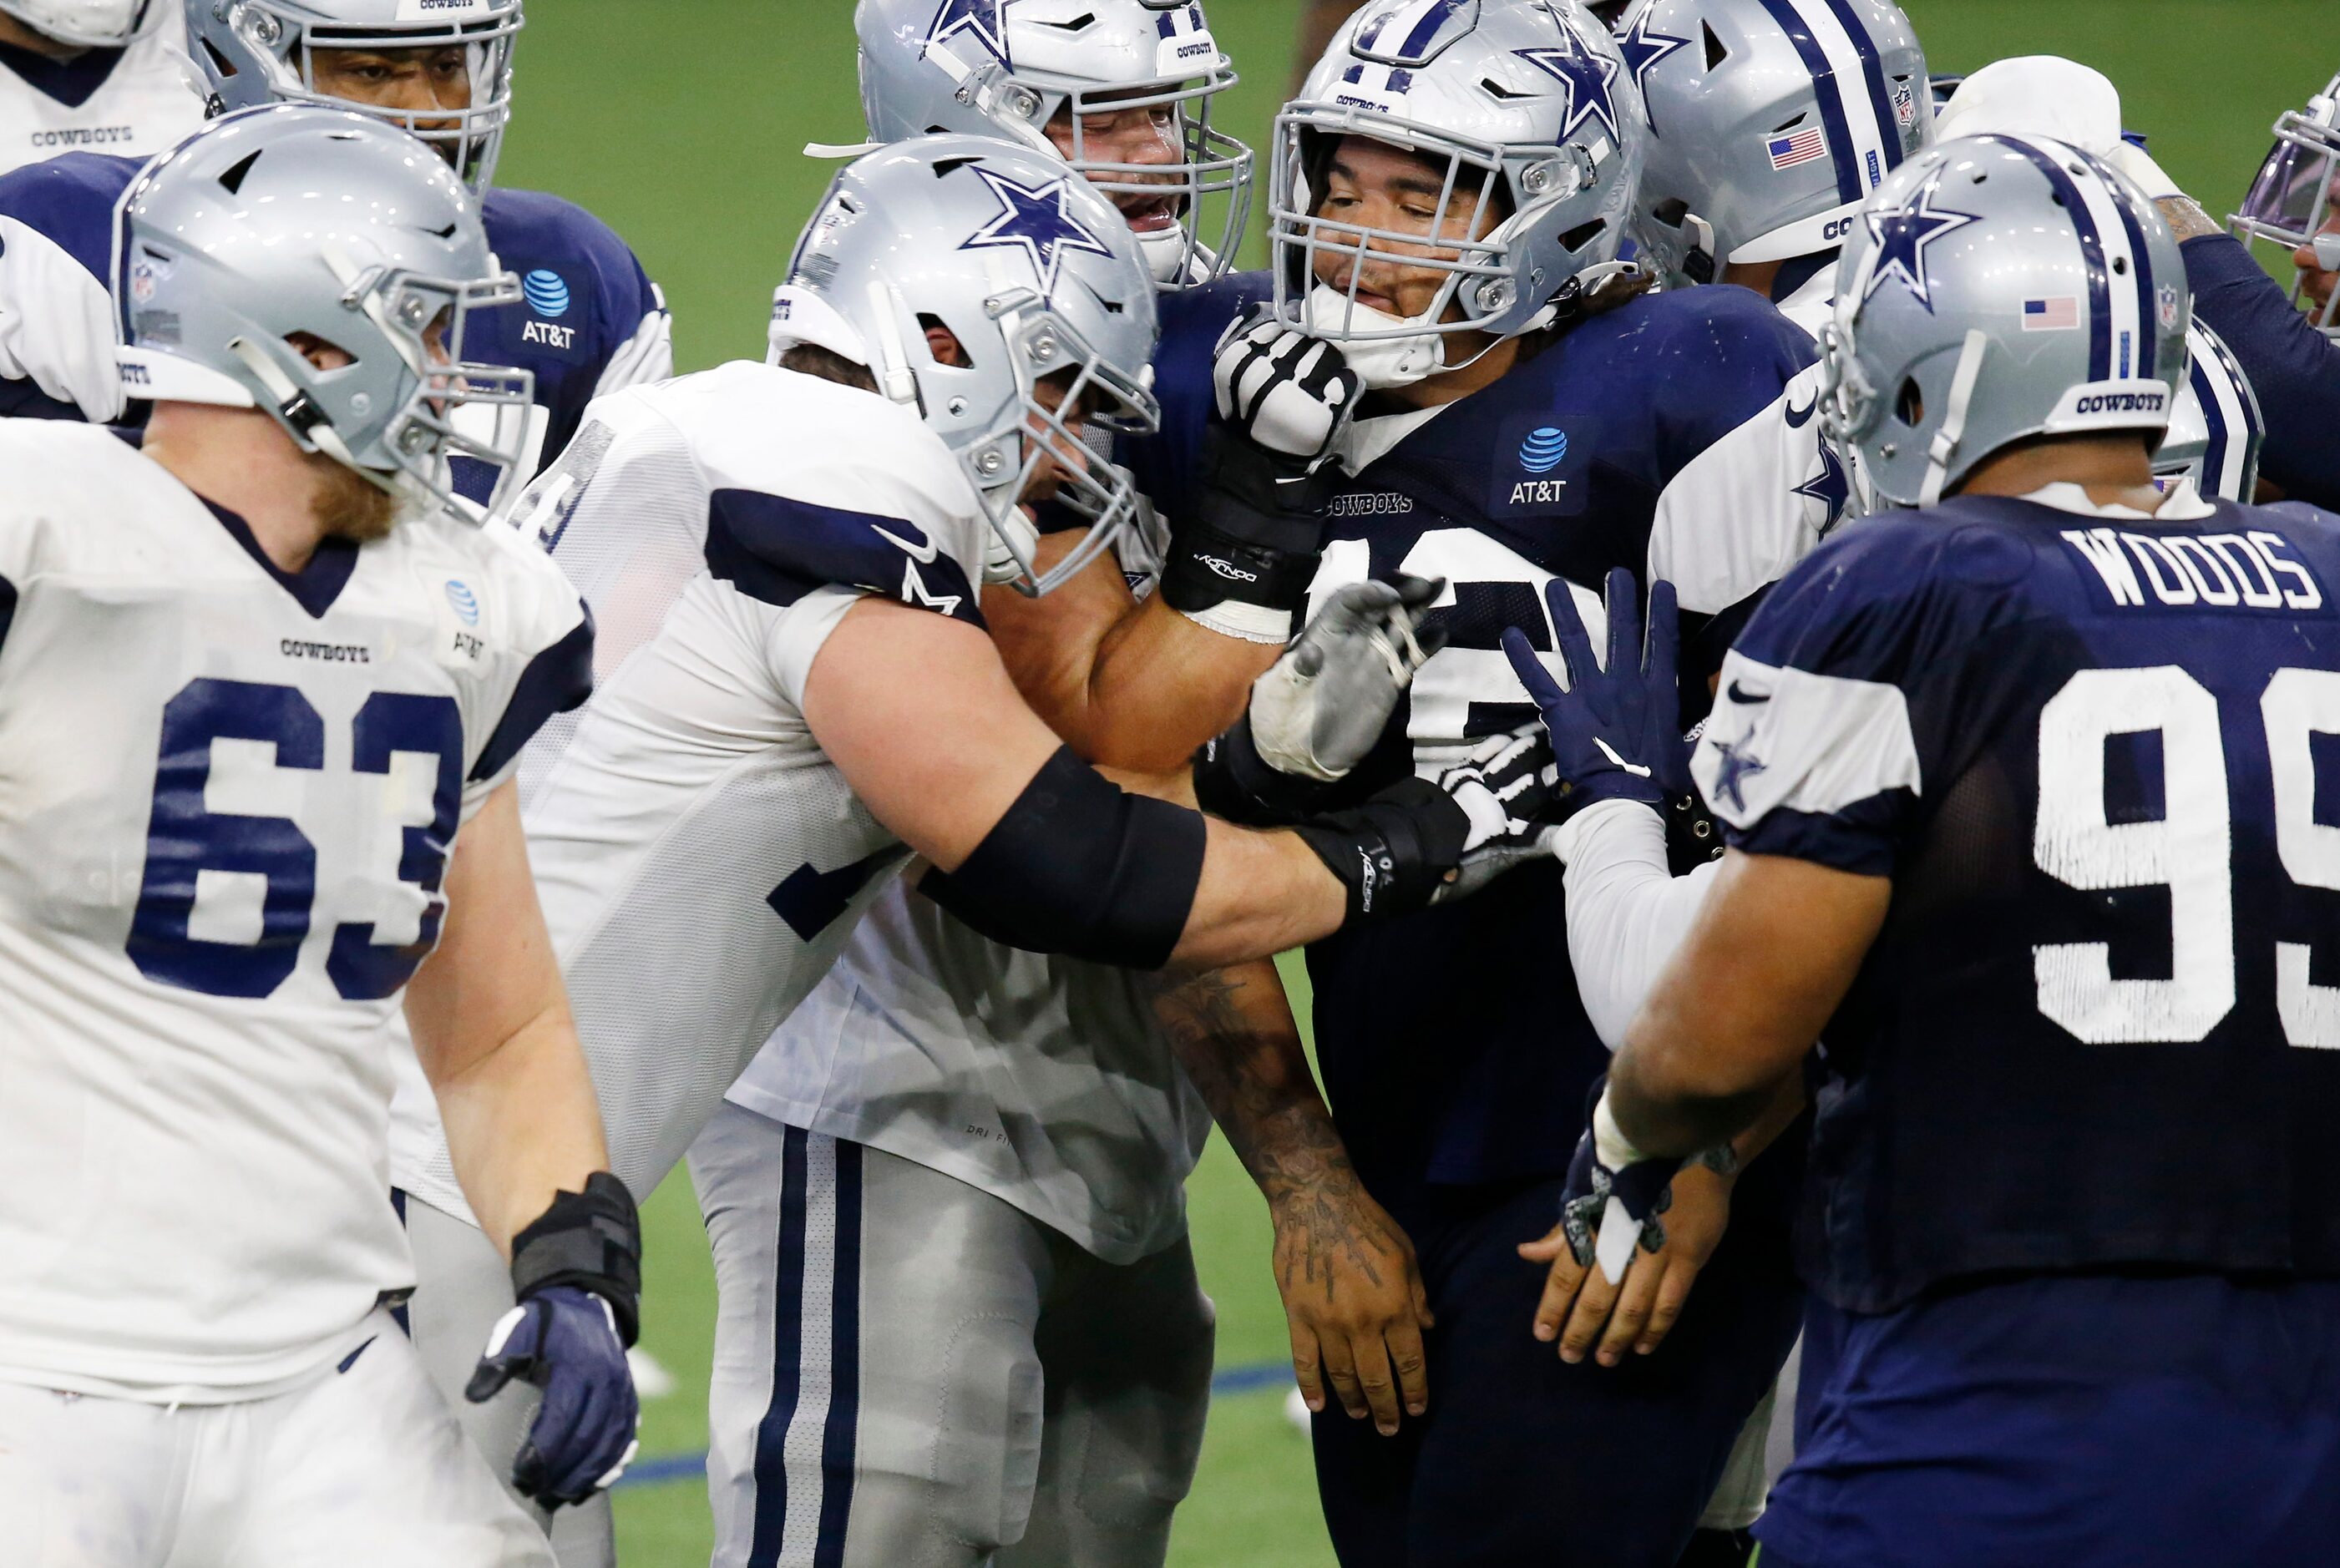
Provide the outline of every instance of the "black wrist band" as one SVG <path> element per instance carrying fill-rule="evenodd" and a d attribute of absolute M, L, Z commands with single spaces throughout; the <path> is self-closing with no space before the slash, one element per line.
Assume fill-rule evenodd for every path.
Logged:
<path fill-rule="evenodd" d="M 1448 874 L 1459 865 L 1471 826 L 1463 810 L 1433 784 L 1409 776 L 1356 808 L 1330 814 L 1295 825 L 1294 831 L 1314 850 L 1348 891 L 1348 920 L 1406 912 L 1427 907 Z"/>
<path fill-rule="evenodd" d="M 1179 528 L 1171 539 L 1160 582 L 1165 604 L 1183 612 L 1199 612 L 1230 600 L 1297 613 L 1304 609 L 1320 559 L 1318 552 L 1296 554 L 1244 540 L 1197 520 Z"/>
<path fill-rule="evenodd" d="M 558 1192 L 550 1207 L 514 1238 L 511 1269 L 517 1300 L 524 1301 L 536 1292 L 553 1286 L 571 1286 L 597 1293 L 610 1304 L 622 1343 L 630 1347 L 638 1336 L 641 1242 L 639 1217 L 630 1193 L 613 1174 L 602 1170 L 588 1177 L 583 1193 Z"/>

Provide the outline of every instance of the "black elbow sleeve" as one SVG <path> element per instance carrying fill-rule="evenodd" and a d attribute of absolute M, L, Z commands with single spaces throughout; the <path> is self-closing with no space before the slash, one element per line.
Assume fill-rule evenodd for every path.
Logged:
<path fill-rule="evenodd" d="M 920 888 L 942 908 L 991 939 L 1022 949 L 1135 969 L 1158 969 L 1167 962 L 1190 915 L 1202 872 L 1207 832 L 1202 814 L 1123 791 L 1081 762 L 1068 747 L 1058 748 L 957 872 L 927 874 Z"/>

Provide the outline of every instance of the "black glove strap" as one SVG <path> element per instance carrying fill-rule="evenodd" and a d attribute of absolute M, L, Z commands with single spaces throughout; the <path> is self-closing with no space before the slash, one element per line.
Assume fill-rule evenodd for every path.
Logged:
<path fill-rule="evenodd" d="M 1356 808 L 1327 814 L 1296 825 L 1294 830 L 1348 890 L 1348 920 L 1409 912 L 1428 906 L 1449 873 L 1459 866 L 1471 826 L 1462 808 L 1434 785 L 1417 777 L 1408 777 Z"/>
<path fill-rule="evenodd" d="M 514 1238 L 511 1271 L 517 1299 L 524 1302 L 534 1293 L 553 1286 L 571 1286 L 600 1295 L 612 1307 L 622 1343 L 630 1348 L 638 1336 L 640 1280 L 641 1234 L 636 1206 L 623 1182 L 605 1170 L 589 1176 L 583 1193 L 558 1192 L 550 1208 Z"/>
<path fill-rule="evenodd" d="M 1246 826 L 1271 827 L 1291 823 L 1311 814 L 1334 784 L 1280 773 L 1258 753 L 1247 712 L 1233 727 L 1198 750 L 1193 761 L 1192 776 L 1199 808 L 1209 814 Z"/>

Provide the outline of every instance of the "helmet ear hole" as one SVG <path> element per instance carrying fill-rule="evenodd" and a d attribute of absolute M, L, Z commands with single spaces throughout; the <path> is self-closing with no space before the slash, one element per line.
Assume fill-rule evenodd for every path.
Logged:
<path fill-rule="evenodd" d="M 959 369 L 974 369 L 974 361 L 963 340 L 937 315 L 931 312 L 920 312 L 917 318 L 918 325 L 925 335 L 930 355 L 938 365 Z"/>
<path fill-rule="evenodd" d="M 1680 229 L 1689 212 L 1687 200 L 1673 198 L 1661 202 L 1651 211 L 1651 216 L 1656 222 L 1669 229 Z"/>
<path fill-rule="evenodd" d="M 1925 404 L 1922 391 L 1914 378 L 1906 378 L 1903 382 L 1897 396 L 1895 406 L 1895 416 L 1903 425 L 1912 428 L 1917 427 L 1924 418 Z"/>

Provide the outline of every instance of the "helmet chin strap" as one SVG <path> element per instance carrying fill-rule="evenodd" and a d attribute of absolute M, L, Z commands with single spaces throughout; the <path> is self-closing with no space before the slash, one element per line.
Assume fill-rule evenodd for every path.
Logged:
<path fill-rule="evenodd" d="M 1445 336 L 1434 330 L 1403 334 L 1403 329 L 1422 323 L 1423 318 L 1399 318 L 1353 301 L 1344 292 L 1317 282 L 1306 296 L 1303 308 L 1304 328 L 1338 344 L 1349 367 L 1369 389 L 1386 390 L 1414 384 L 1445 368 Z M 1354 340 L 1344 334 L 1359 330 L 1390 335 Z"/>
<path fill-rule="evenodd" d="M 262 349 L 249 339 L 239 335 L 227 345 L 273 398 L 277 417 L 326 456 L 378 484 L 388 485 L 384 478 L 361 466 L 329 419 Z"/>
<path fill-rule="evenodd" d="M 1928 468 L 1919 498 L 1919 507 L 1932 507 L 1939 502 L 1948 477 L 1949 464 L 1957 453 L 1989 340 L 1980 330 L 1968 330 L 1954 375 L 1945 418 L 1930 446 Z"/>

